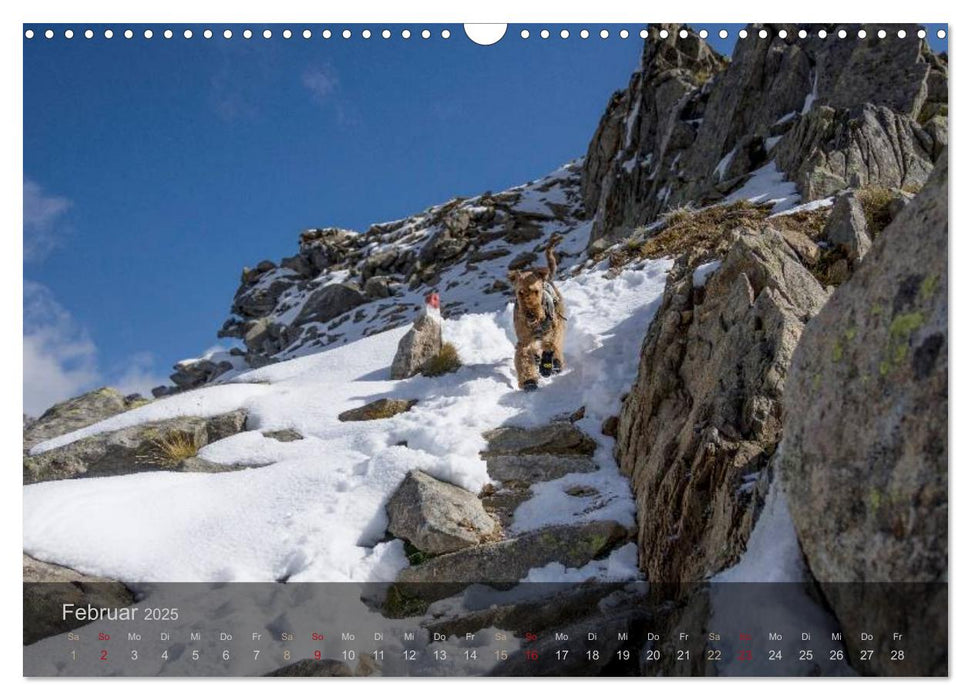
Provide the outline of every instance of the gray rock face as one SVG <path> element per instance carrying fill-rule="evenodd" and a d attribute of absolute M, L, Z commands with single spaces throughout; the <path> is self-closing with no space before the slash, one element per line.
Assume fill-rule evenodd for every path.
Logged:
<path fill-rule="evenodd" d="M 822 237 L 842 252 L 854 265 L 858 265 L 871 246 L 871 240 L 868 234 L 865 215 L 862 205 L 854 193 L 850 192 L 843 194 L 836 198 L 832 212 L 823 231 Z"/>
<path fill-rule="evenodd" d="M 195 451 L 208 444 L 245 430 L 246 413 L 243 409 L 208 418 L 184 417 L 146 423 L 115 431 L 91 436 L 39 454 L 25 456 L 23 470 L 25 483 L 71 478 L 116 475 L 162 469 L 178 469 L 182 460 L 195 456 Z M 223 470 L 235 468 L 223 466 Z"/>
<path fill-rule="evenodd" d="M 583 473 L 597 471 L 597 465 L 590 457 L 573 455 L 541 454 L 525 454 L 521 455 L 492 455 L 487 460 L 487 470 L 492 479 L 500 481 L 515 481 L 531 483 L 554 480 L 571 473 Z"/>
<path fill-rule="evenodd" d="M 366 302 L 368 298 L 355 286 L 342 283 L 326 285 L 312 294 L 306 302 L 294 323 L 300 325 L 311 323 L 324 323 Z"/>
<path fill-rule="evenodd" d="M 835 292 L 823 311 L 808 325 L 795 354 L 785 393 L 785 434 L 778 457 L 791 512 L 808 564 L 846 629 L 867 629 L 881 639 L 896 631 L 925 640 L 908 660 L 909 668 L 946 669 L 947 624 L 931 624 L 934 601 L 919 596 L 907 603 L 908 612 L 897 620 L 891 609 L 878 617 L 868 617 L 874 609 L 824 582 L 947 581 L 948 564 L 947 446 L 948 442 L 947 161 L 945 154 L 924 190 L 882 233 L 855 275 Z M 889 655 L 882 655 L 873 670 L 890 672 Z M 928 620 L 915 630 L 907 626 L 915 620 Z"/>
<path fill-rule="evenodd" d="M 24 449 L 28 450 L 36 444 L 90 425 L 116 414 L 135 408 L 149 401 L 137 395 L 125 396 L 111 387 L 103 387 L 56 404 L 35 420 L 24 425 Z"/>
<path fill-rule="evenodd" d="M 480 454 L 488 460 L 492 457 L 506 455 L 592 455 L 597 445 L 590 437 L 570 423 L 565 421 L 532 428 L 524 428 L 513 426 L 505 426 L 487 432 L 484 436 L 488 443 L 487 448 Z"/>
<path fill-rule="evenodd" d="M 849 187 L 857 188 L 872 185 L 894 188 L 920 189 L 932 169 L 934 151 L 938 150 L 934 140 L 913 117 L 899 114 L 886 107 L 866 104 L 852 109 L 836 110 L 826 105 L 814 106 L 781 141 L 774 152 L 777 164 L 796 185 L 805 200 L 819 199 Z"/>
<path fill-rule="evenodd" d="M 643 344 L 637 378 L 623 405 L 618 428 L 616 454 L 621 470 L 631 478 L 638 508 L 640 564 L 651 581 L 672 583 L 698 581 L 733 563 L 742 552 L 761 506 L 764 471 L 782 432 L 781 399 L 791 356 L 807 319 L 819 312 L 827 295 L 779 234 L 768 228 L 762 232 L 742 232 L 702 288 L 693 284 L 694 258 L 682 257 L 672 270 L 660 306 Z"/>
<path fill-rule="evenodd" d="M 561 525 L 530 532 L 514 538 L 442 555 L 403 570 L 397 580 L 402 584 L 443 584 L 435 590 L 442 596 L 463 588 L 470 583 L 514 583 L 525 577 L 531 568 L 541 567 L 552 562 L 559 562 L 570 568 L 580 567 L 592 560 L 605 555 L 629 536 L 627 529 L 618 523 L 610 521 L 598 521 L 579 525 Z"/>
<path fill-rule="evenodd" d="M 947 66 L 945 58 L 934 55 L 923 40 L 885 42 L 875 37 L 878 27 L 866 26 L 867 39 L 851 42 L 817 38 L 813 29 L 807 39 L 798 39 L 799 25 L 768 25 L 769 38 L 757 38 L 761 25 L 748 26 L 749 40 L 737 42 L 730 63 L 715 54 L 691 31 L 682 39 L 677 25 L 650 26 L 640 68 L 626 90 L 613 95 L 589 147 L 584 165 L 582 189 L 585 207 L 594 217 L 589 248 L 591 252 L 627 237 L 635 227 L 655 221 L 661 213 L 690 203 L 698 207 L 712 202 L 743 184 L 748 173 L 774 160 L 806 200 L 822 198 L 842 189 L 870 185 L 919 189 L 947 142 Z M 827 27 L 831 34 L 842 27 L 853 37 L 861 26 Z M 904 27 L 912 37 L 918 27 L 910 25 Z M 898 27 L 882 27 L 892 35 Z M 777 36 L 784 27 L 787 37 Z"/>
<path fill-rule="evenodd" d="M 338 419 L 345 422 L 378 420 L 389 418 L 408 411 L 417 404 L 417 400 L 394 399 L 384 398 L 369 403 L 361 407 L 345 411 L 339 414 Z"/>
<path fill-rule="evenodd" d="M 121 583 L 104 578 L 85 575 L 68 568 L 40 561 L 23 553 L 23 644 L 28 645 L 55 634 L 61 634 L 86 624 L 71 617 L 64 619 L 61 606 L 69 603 L 80 606 L 108 607 L 112 608 L 130 606 L 134 601 L 134 595 Z"/>
<path fill-rule="evenodd" d="M 418 317 L 411 328 L 399 342 L 397 350 L 391 365 L 390 374 L 391 379 L 404 379 L 416 375 L 429 360 L 440 353 L 442 346 L 442 331 L 440 319 L 424 311 Z"/>
<path fill-rule="evenodd" d="M 466 490 L 438 480 L 420 471 L 415 470 L 409 473 L 390 499 L 386 507 L 389 519 L 388 531 L 395 536 L 406 540 L 419 550 L 432 555 L 443 554 L 474 546 L 498 535 L 497 524 L 485 511 L 477 497 Z"/>

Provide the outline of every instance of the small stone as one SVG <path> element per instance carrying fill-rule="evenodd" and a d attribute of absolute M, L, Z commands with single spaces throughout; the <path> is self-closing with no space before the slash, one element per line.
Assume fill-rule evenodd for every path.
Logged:
<path fill-rule="evenodd" d="M 619 416 L 613 415 L 606 418 L 603 422 L 601 428 L 601 433 L 606 436 L 616 438 L 618 433 Z"/>
<path fill-rule="evenodd" d="M 369 403 L 361 407 L 344 411 L 338 415 L 338 419 L 343 422 L 366 421 L 390 418 L 401 413 L 409 411 L 413 406 L 417 404 L 417 400 L 394 399 L 384 398 Z"/>
<path fill-rule="evenodd" d="M 282 442 L 291 442 L 304 439 L 303 435 L 297 431 L 292 429 L 282 429 L 284 430 L 270 431 L 266 431 L 261 434 L 265 437 Z"/>

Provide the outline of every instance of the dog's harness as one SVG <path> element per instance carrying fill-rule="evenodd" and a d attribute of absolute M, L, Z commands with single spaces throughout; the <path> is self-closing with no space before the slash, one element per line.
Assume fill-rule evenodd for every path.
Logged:
<path fill-rule="evenodd" d="M 544 282 L 542 301 L 543 315 L 543 319 L 533 332 L 535 337 L 539 337 L 545 335 L 551 328 L 557 315 L 565 320 L 565 317 L 558 313 L 556 307 L 556 302 L 557 298 L 555 289 L 551 282 Z"/>

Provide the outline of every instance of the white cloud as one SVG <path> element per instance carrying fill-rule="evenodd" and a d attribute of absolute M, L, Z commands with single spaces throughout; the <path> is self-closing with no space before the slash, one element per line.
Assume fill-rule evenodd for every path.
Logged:
<path fill-rule="evenodd" d="M 36 281 L 24 280 L 23 391 L 23 412 L 36 417 L 55 403 L 104 385 L 113 386 L 124 394 L 137 393 L 149 396 L 151 388 L 168 382 L 167 376 L 155 372 L 155 356 L 147 352 L 134 353 L 119 367 L 105 375 L 99 368 L 97 347 L 87 332 L 55 298 L 50 289 Z"/>
<path fill-rule="evenodd" d="M 46 193 L 39 184 L 25 177 L 23 183 L 24 260 L 37 260 L 46 256 L 58 241 L 58 229 L 62 224 L 63 215 L 71 207 L 71 201 L 64 197 Z"/>
<path fill-rule="evenodd" d="M 87 334 L 55 299 L 48 287 L 25 279 L 24 286 L 23 385 L 24 401 L 23 411 L 30 415 L 38 415 L 54 403 L 94 387 L 99 380 L 96 347 Z"/>
<path fill-rule="evenodd" d="M 337 72 L 330 65 L 321 65 L 312 68 L 308 68 L 302 75 L 302 83 L 310 92 L 314 99 L 321 102 L 325 102 L 334 92 L 337 88 L 339 83 Z"/>
<path fill-rule="evenodd" d="M 128 360 L 128 365 L 117 376 L 112 385 L 124 394 L 137 393 L 147 397 L 151 397 L 151 389 L 157 386 L 170 383 L 167 375 L 156 373 L 155 368 L 155 356 L 149 352 L 140 352 L 132 355 Z"/>

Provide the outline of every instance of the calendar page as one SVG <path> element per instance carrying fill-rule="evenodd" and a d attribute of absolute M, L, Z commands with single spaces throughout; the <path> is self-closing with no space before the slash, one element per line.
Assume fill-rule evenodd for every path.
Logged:
<path fill-rule="evenodd" d="M 27 676 L 425 676 L 826 677 L 948 676 L 948 26 L 943 24 L 48 24 L 23 24 L 23 674 Z"/>

